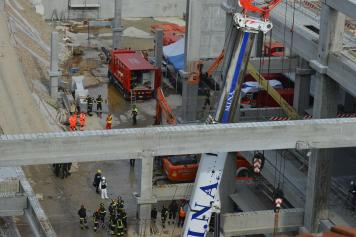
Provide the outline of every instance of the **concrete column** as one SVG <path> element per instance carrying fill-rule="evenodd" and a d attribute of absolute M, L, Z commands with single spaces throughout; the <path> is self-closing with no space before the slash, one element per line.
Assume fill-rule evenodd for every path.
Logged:
<path fill-rule="evenodd" d="M 310 95 L 310 90 L 311 76 L 312 70 L 311 70 L 307 61 L 301 58 L 299 63 L 299 67 L 296 70 L 295 86 L 294 91 L 294 95 L 293 106 L 297 111 L 300 115 L 304 115 L 305 110 L 308 109 L 309 105 Z"/>
<path fill-rule="evenodd" d="M 320 118 L 335 117 L 337 112 L 337 97 L 339 87 L 336 82 L 326 75 L 328 56 L 330 52 L 336 52 L 342 49 L 343 35 L 345 20 L 345 15 L 342 14 L 324 4 L 321 11 L 318 58 L 317 62 L 314 62 L 314 66 L 317 71 L 316 76 L 316 89 L 314 99 L 314 103 L 313 114 L 314 118 Z M 311 232 L 317 232 L 319 229 L 320 221 L 328 218 L 328 208 L 327 204 L 331 178 L 332 150 L 326 149 L 319 150 L 313 149 L 309 161 L 307 187 L 305 208 L 304 225 Z"/>
<path fill-rule="evenodd" d="M 156 200 L 153 200 L 152 193 L 152 185 L 153 171 L 154 157 L 150 156 L 149 158 L 145 158 L 140 160 L 141 179 L 140 178 L 139 192 L 140 194 L 137 200 L 138 206 L 138 213 L 139 221 L 138 232 L 139 236 L 149 236 L 150 230 L 150 219 L 151 209 L 152 203 L 156 203 Z M 143 155 L 146 156 L 146 154 Z"/>
<path fill-rule="evenodd" d="M 59 77 L 61 74 L 58 67 L 58 56 L 59 52 L 58 47 L 58 32 L 52 32 L 51 37 L 51 54 L 50 69 L 49 73 L 50 79 L 50 94 L 53 99 L 57 99 L 58 97 L 58 91 Z"/>
<path fill-rule="evenodd" d="M 156 30 L 155 39 L 155 65 L 157 68 L 161 68 L 162 64 L 163 56 L 163 31 L 162 29 L 158 29 Z"/>
<path fill-rule="evenodd" d="M 121 48 L 121 38 L 123 29 L 121 21 L 122 17 L 122 0 L 115 0 L 115 11 L 114 15 L 113 34 L 113 49 L 117 49 Z"/>
<path fill-rule="evenodd" d="M 187 81 L 187 77 L 182 78 L 182 118 L 184 122 L 191 122 L 196 120 L 197 118 L 198 98 L 198 93 L 199 85 L 197 84 L 192 84 Z"/>

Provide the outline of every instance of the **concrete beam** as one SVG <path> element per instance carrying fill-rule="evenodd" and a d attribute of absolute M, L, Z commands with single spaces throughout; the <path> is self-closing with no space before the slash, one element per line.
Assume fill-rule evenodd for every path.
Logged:
<path fill-rule="evenodd" d="M 171 184 L 157 185 L 153 186 L 153 197 L 158 201 L 165 201 L 174 200 L 189 199 L 193 189 L 194 183 L 182 183 L 180 184 Z"/>
<path fill-rule="evenodd" d="M 326 4 L 332 8 L 333 8 L 338 11 L 343 13 L 351 18 L 356 19 L 356 0 L 344 0 L 341 2 L 338 0 L 325 0 Z"/>
<path fill-rule="evenodd" d="M 222 228 L 224 236 L 242 236 L 247 235 L 268 234 L 273 233 L 275 224 L 274 222 L 275 218 L 275 214 L 273 210 L 266 211 L 244 212 L 239 213 L 229 214 L 223 214 L 221 220 L 222 224 Z M 278 225 L 278 232 L 298 231 L 299 227 L 303 226 L 303 217 L 304 213 L 303 209 L 282 209 L 279 214 Z"/>
<path fill-rule="evenodd" d="M 255 67 L 258 72 L 265 73 L 269 73 L 267 72 L 274 73 L 280 73 L 295 72 L 296 69 L 298 65 L 298 58 L 296 57 L 269 57 L 271 58 L 265 57 L 259 58 L 257 57 L 253 57 L 255 58 L 251 58 L 249 62 Z"/>
<path fill-rule="evenodd" d="M 204 153 L 213 152 L 247 151 L 256 150 L 266 150 L 295 148 L 297 142 L 301 141 L 309 148 L 327 148 L 350 147 L 356 146 L 356 122 L 356 118 L 345 118 L 341 119 L 308 120 L 229 124 L 172 126 L 126 129 L 103 130 L 97 131 L 41 133 L 36 134 L 0 135 L 0 166 L 6 166 L 76 162 L 113 160 L 126 159 L 136 159 L 144 153 L 154 156 Z"/>
<path fill-rule="evenodd" d="M 0 200 L 0 215 L 1 217 L 8 216 L 22 216 L 24 213 L 24 209 L 28 208 L 27 207 L 27 197 L 24 195 L 20 194 L 16 195 L 15 194 L 13 195 L 1 195 Z"/>

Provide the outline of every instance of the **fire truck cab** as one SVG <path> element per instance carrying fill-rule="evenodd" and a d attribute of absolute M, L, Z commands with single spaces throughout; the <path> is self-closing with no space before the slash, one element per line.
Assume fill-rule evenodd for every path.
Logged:
<path fill-rule="evenodd" d="M 111 58 L 109 63 L 108 74 L 109 80 L 113 83 L 118 86 L 124 97 L 124 98 L 128 100 L 132 98 L 137 99 L 149 99 L 153 97 L 154 91 L 159 86 L 160 82 L 160 75 L 159 70 L 152 65 L 139 53 L 135 51 L 129 50 L 124 50 L 121 49 L 117 50 L 113 50 L 111 53 Z"/>

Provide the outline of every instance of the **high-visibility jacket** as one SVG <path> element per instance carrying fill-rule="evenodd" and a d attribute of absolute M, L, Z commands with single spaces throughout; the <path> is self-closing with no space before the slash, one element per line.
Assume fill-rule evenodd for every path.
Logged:
<path fill-rule="evenodd" d="M 186 215 L 186 213 L 182 207 L 180 207 L 179 213 L 179 217 L 184 218 Z"/>
<path fill-rule="evenodd" d="M 112 115 L 111 115 L 107 117 L 106 122 L 110 124 L 112 123 Z"/>
<path fill-rule="evenodd" d="M 69 122 L 71 127 L 75 127 L 77 122 L 77 116 L 76 115 L 72 115 L 71 117 L 70 115 Z"/>
<path fill-rule="evenodd" d="M 80 125 L 83 126 L 85 125 L 86 117 L 87 116 L 83 113 L 81 113 L 80 116 Z"/>

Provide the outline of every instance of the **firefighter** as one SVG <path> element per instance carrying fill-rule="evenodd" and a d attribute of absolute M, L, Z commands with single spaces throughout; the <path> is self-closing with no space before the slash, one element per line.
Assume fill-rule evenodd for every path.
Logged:
<path fill-rule="evenodd" d="M 178 205 L 176 201 L 177 200 L 172 200 L 172 201 L 169 206 L 168 209 L 169 213 L 169 217 L 168 224 L 170 224 L 171 220 L 173 225 L 175 222 L 178 210 Z"/>
<path fill-rule="evenodd" d="M 78 213 L 80 220 L 80 225 L 81 229 L 87 228 L 85 229 L 88 229 L 89 228 L 87 223 L 86 214 L 86 208 L 85 210 L 84 205 L 81 205 L 81 207 L 78 211 Z"/>
<path fill-rule="evenodd" d="M 99 188 L 101 191 L 101 198 L 104 199 L 108 199 L 107 190 L 107 182 L 105 177 L 102 177 L 101 182 L 100 180 Z"/>
<path fill-rule="evenodd" d="M 69 117 L 70 132 L 71 131 L 75 131 L 76 129 L 77 119 L 77 115 L 75 111 L 74 114 Z"/>
<path fill-rule="evenodd" d="M 56 164 L 52 165 L 54 166 L 54 174 L 55 172 L 56 177 L 59 177 L 61 168 L 61 164 Z"/>
<path fill-rule="evenodd" d="M 117 212 L 122 212 L 123 209 L 124 211 L 124 201 L 121 196 L 118 196 L 117 203 Z"/>
<path fill-rule="evenodd" d="M 111 113 L 108 113 L 106 120 L 106 129 L 111 129 L 112 127 L 112 122 L 113 118 Z"/>
<path fill-rule="evenodd" d="M 122 220 L 119 216 L 119 218 L 117 218 L 116 233 L 117 236 L 122 237 L 124 234 L 124 225 Z"/>
<path fill-rule="evenodd" d="M 71 163 L 65 163 L 61 165 L 62 176 L 62 180 L 63 179 L 69 176 L 70 174 L 69 169 L 70 171 Z"/>
<path fill-rule="evenodd" d="M 110 231 L 111 235 L 114 235 L 115 233 L 115 231 L 117 223 L 117 219 L 116 212 L 112 212 L 111 214 L 110 212 L 110 220 L 109 218 L 110 226 Z"/>
<path fill-rule="evenodd" d="M 93 98 L 88 95 L 87 96 L 85 100 L 87 103 L 87 114 L 90 116 L 92 116 Z"/>
<path fill-rule="evenodd" d="M 102 176 L 100 168 L 99 170 L 98 168 L 97 172 L 94 177 L 93 186 L 96 187 L 96 193 L 100 194 L 99 193 L 99 186 Z"/>
<path fill-rule="evenodd" d="M 167 208 L 165 208 L 164 204 L 161 211 L 161 217 L 162 227 L 165 228 L 165 223 L 167 218 L 168 212 Z"/>
<path fill-rule="evenodd" d="M 105 209 L 104 203 L 100 203 L 100 206 L 98 210 L 99 214 L 99 219 L 101 223 L 102 228 L 103 227 L 105 223 L 106 210 Z"/>
<path fill-rule="evenodd" d="M 117 216 L 116 215 L 116 209 L 117 203 L 115 199 L 112 199 L 112 200 L 108 208 L 110 216 L 113 215 Z"/>
<path fill-rule="evenodd" d="M 133 121 L 133 125 L 136 125 L 137 123 L 137 121 L 138 109 L 136 105 L 133 105 L 132 112 L 131 113 Z"/>
<path fill-rule="evenodd" d="M 183 227 L 184 222 L 186 214 L 186 213 L 182 206 L 181 206 L 179 210 L 179 214 L 178 227 Z"/>
<path fill-rule="evenodd" d="M 84 128 L 86 121 L 86 116 L 84 112 L 81 112 L 80 115 L 79 119 L 80 121 L 80 130 L 83 131 L 84 129 Z"/>
<path fill-rule="evenodd" d="M 100 117 L 102 112 L 102 104 L 103 100 L 100 94 L 99 94 L 96 99 L 97 107 L 97 116 Z"/>
<path fill-rule="evenodd" d="M 121 213 L 120 214 L 123 222 L 124 228 L 125 233 L 127 230 L 127 215 L 125 209 L 122 209 Z"/>
<path fill-rule="evenodd" d="M 94 212 L 93 215 L 93 223 L 94 225 L 93 230 L 96 232 L 97 231 L 99 227 L 99 223 L 100 217 L 99 210 L 98 210 Z"/>

